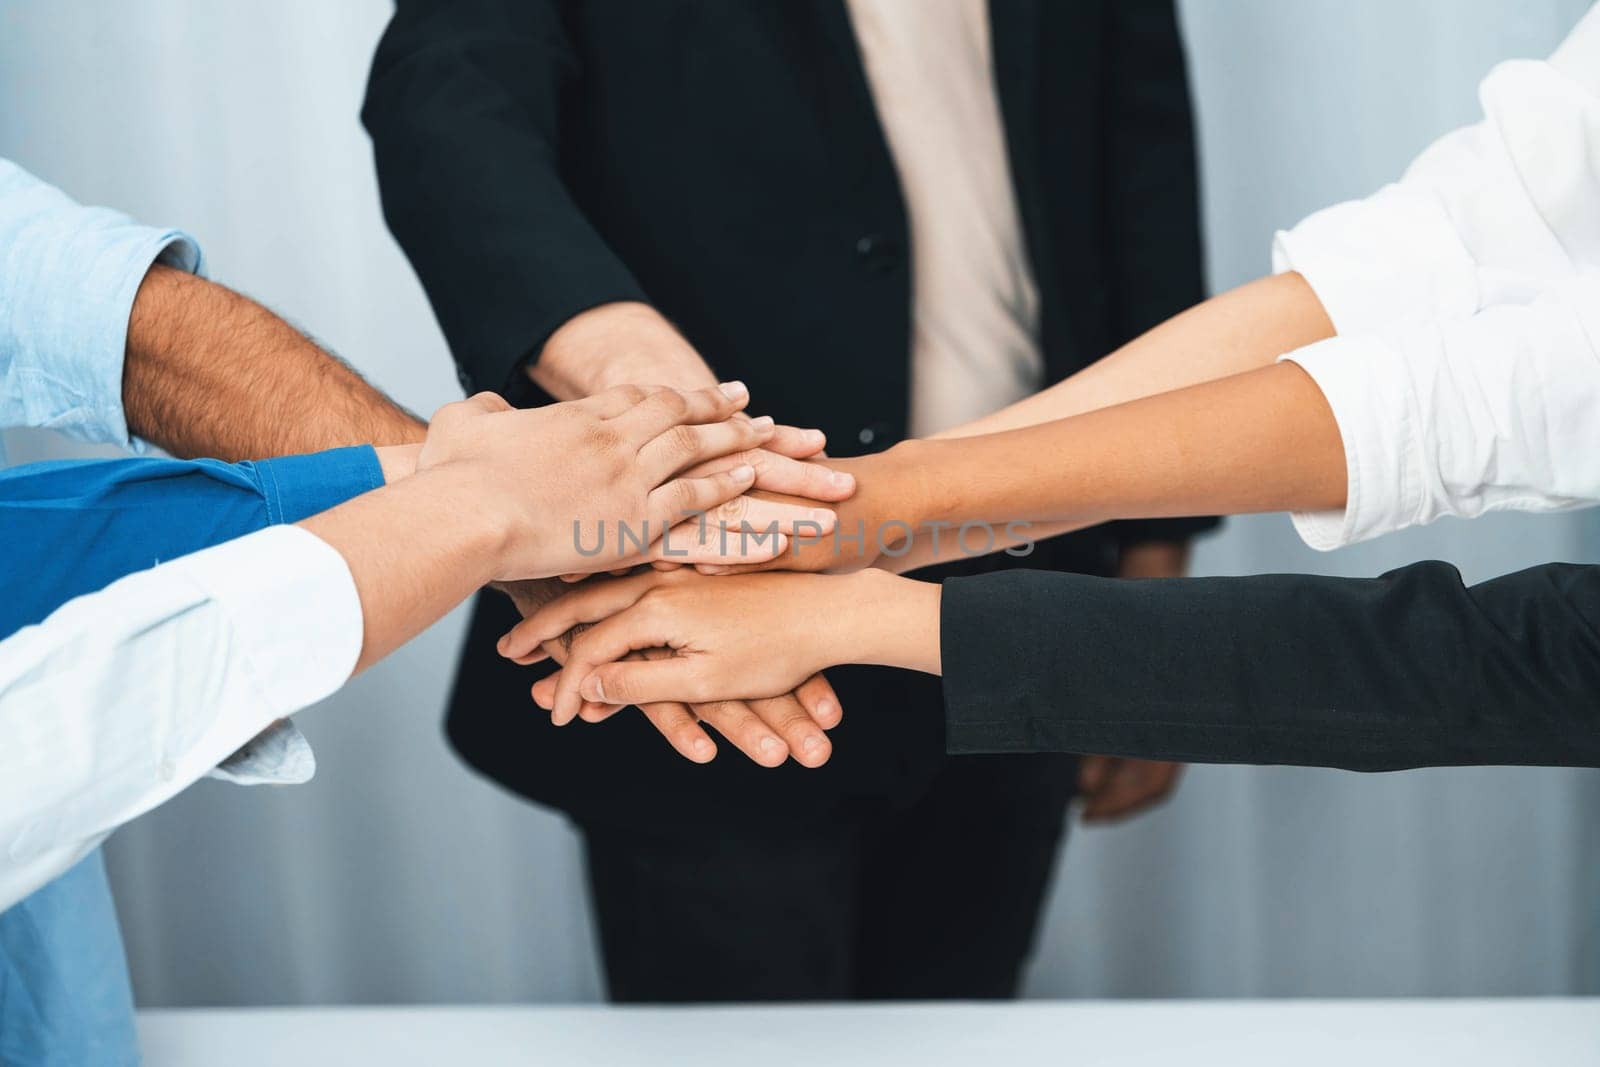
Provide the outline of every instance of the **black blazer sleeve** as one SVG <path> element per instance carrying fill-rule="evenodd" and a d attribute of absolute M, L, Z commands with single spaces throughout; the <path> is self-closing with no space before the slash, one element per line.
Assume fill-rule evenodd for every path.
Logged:
<path fill-rule="evenodd" d="M 1111 337 L 1118 346 L 1205 299 L 1194 117 L 1181 35 L 1173 0 L 1109 0 L 1103 6 L 1106 35 L 1102 132 L 1103 187 L 1108 208 L 1106 249 Z M 1216 517 L 1123 521 L 1112 526 L 1120 542 L 1181 541 L 1220 524 Z"/>
<path fill-rule="evenodd" d="M 1537 567 L 1468 588 L 1452 566 L 1429 561 L 1366 580 L 1291 575 L 1133 581 L 1015 570 L 944 583 L 942 640 L 948 747 L 953 753 L 1078 752 L 1202 762 L 1307 765 L 1373 771 L 1437 765 L 1505 764 L 1600 766 L 1600 567 L 1556 564 Z"/>
<path fill-rule="evenodd" d="M 578 75 L 577 63 L 554 0 L 401 0 L 376 52 L 362 116 L 373 143 L 384 216 L 422 282 L 469 390 L 490 389 L 514 395 L 527 389 L 520 368 L 558 326 L 582 310 L 610 301 L 645 299 L 639 284 L 582 214 L 562 180 L 558 156 L 563 89 Z"/>

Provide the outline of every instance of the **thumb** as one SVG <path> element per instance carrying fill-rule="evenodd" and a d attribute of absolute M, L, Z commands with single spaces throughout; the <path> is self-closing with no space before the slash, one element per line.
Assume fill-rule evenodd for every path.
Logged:
<path fill-rule="evenodd" d="M 639 603 L 603 620 L 573 639 L 555 696 L 552 718 L 557 725 L 563 725 L 579 715 L 586 699 L 601 703 L 633 703 L 635 698 L 617 699 L 589 697 L 591 689 L 579 689 L 599 666 L 620 659 L 637 650 L 671 645 L 671 622 L 659 611 L 653 610 L 650 600 L 644 598 Z"/>
<path fill-rule="evenodd" d="M 579 683 L 579 691 L 585 700 L 611 704 L 643 704 L 670 701 L 695 703 L 718 698 L 706 695 L 697 665 L 691 659 L 679 657 L 655 660 L 632 660 L 598 665 Z"/>

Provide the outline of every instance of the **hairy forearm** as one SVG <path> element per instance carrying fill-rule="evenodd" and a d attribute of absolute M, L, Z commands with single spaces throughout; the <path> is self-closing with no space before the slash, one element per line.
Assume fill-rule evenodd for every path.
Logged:
<path fill-rule="evenodd" d="M 356 672 L 374 664 L 434 622 L 491 579 L 505 538 L 504 528 L 483 506 L 483 489 L 449 472 L 426 470 L 303 521 L 299 524 L 336 549 L 346 561 L 359 594 L 363 617 L 363 645 Z"/>
<path fill-rule="evenodd" d="M 131 432 L 176 454 L 236 460 L 306 452 L 359 443 L 387 445 L 421 441 L 425 425 L 361 378 L 359 374 L 260 305 L 224 287 L 160 264 L 151 268 L 139 290 L 130 316 L 123 382 L 124 407 Z"/>
<path fill-rule="evenodd" d="M 1346 494 L 1346 465 L 1337 422 L 1315 382 L 1295 364 L 1284 363 L 1040 425 L 975 438 L 908 442 L 900 447 L 899 468 L 925 472 L 900 488 L 897 503 L 920 528 L 977 521 L 999 528 L 1012 521 L 1028 522 L 1027 537 L 1034 540 L 1110 520 L 1343 507 Z M 895 563 L 899 570 L 959 556 L 959 539 L 947 535 L 935 555 L 927 537 L 918 535 L 916 551 Z"/>
<path fill-rule="evenodd" d="M 1268 366 L 1282 354 L 1334 335 L 1334 329 L 1314 292 L 1300 275 L 1292 272 L 1261 278 L 1219 295 L 1164 322 L 1066 380 L 991 415 L 942 433 L 938 437 L 961 437 L 993 433 L 1059 419 Z"/>

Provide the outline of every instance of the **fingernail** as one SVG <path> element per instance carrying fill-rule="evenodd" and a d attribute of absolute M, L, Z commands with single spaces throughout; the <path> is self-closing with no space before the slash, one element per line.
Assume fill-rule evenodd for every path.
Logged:
<path fill-rule="evenodd" d="M 828 509 L 812 509 L 807 512 L 806 519 L 819 524 L 826 525 L 835 520 L 835 513 Z"/>
<path fill-rule="evenodd" d="M 760 741 L 759 745 L 759 749 L 762 754 L 768 756 L 773 756 L 777 755 L 785 750 L 783 743 L 773 736 L 767 736 Z"/>
<path fill-rule="evenodd" d="M 775 421 L 772 416 L 763 415 L 751 419 L 751 423 L 755 428 L 763 430 L 774 427 Z"/>
<path fill-rule="evenodd" d="M 833 471 L 830 475 L 830 480 L 833 485 L 841 487 L 847 486 L 853 483 L 853 476 L 848 473 L 840 471 Z"/>
<path fill-rule="evenodd" d="M 590 675 L 581 686 L 582 694 L 586 699 L 603 703 L 607 702 L 601 680 L 598 675 Z"/>
<path fill-rule="evenodd" d="M 721 392 L 730 399 L 739 400 L 748 397 L 748 388 L 741 380 L 722 383 L 719 387 Z"/>
<path fill-rule="evenodd" d="M 701 738 L 692 743 L 691 749 L 695 756 L 701 759 L 709 759 L 715 754 L 715 746 L 709 739 Z"/>
<path fill-rule="evenodd" d="M 731 568 L 719 565 L 702 565 L 697 569 L 703 574 L 712 576 L 726 574 Z"/>
<path fill-rule="evenodd" d="M 816 716 L 823 718 L 831 718 L 836 712 L 836 708 L 832 701 L 825 699 L 818 702 L 815 711 Z"/>
<path fill-rule="evenodd" d="M 815 429 L 805 430 L 804 437 L 808 443 L 820 443 L 825 440 L 825 436 L 822 431 Z"/>
<path fill-rule="evenodd" d="M 730 473 L 733 479 L 737 481 L 746 481 L 753 480 L 755 476 L 755 471 L 752 465 L 744 464 L 734 468 Z"/>
<path fill-rule="evenodd" d="M 804 752 L 808 754 L 815 754 L 822 746 L 822 739 L 814 735 L 806 738 L 802 746 Z"/>

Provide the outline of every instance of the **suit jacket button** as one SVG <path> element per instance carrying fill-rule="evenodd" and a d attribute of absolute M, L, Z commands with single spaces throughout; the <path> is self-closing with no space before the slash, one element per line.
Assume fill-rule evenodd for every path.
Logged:
<path fill-rule="evenodd" d="M 888 274 L 900 266 L 903 260 L 901 248 L 898 242 L 881 234 L 874 233 L 860 237 L 855 244 L 856 255 L 868 269 L 879 274 Z"/>

